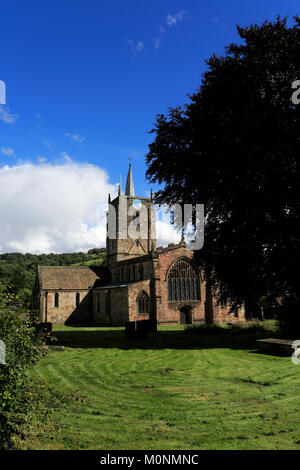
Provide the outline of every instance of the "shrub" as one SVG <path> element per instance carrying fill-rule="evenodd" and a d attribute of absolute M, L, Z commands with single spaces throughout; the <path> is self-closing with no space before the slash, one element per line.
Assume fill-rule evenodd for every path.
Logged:
<path fill-rule="evenodd" d="M 287 338 L 299 339 L 300 335 L 300 297 L 286 297 L 278 309 L 278 321 L 279 331 L 281 335 Z"/>
<path fill-rule="evenodd" d="M 30 394 L 25 393 L 28 385 L 28 370 L 31 365 L 38 360 L 40 354 L 40 346 L 35 333 L 35 325 L 33 319 L 9 306 L 11 299 L 1 297 L 0 302 L 0 340 L 4 341 L 6 348 L 6 365 L 0 365 L 0 449 L 3 449 L 12 447 L 12 436 L 17 429 L 18 424 L 15 418 L 18 412 L 25 413 L 27 408 L 30 403 Z"/>
<path fill-rule="evenodd" d="M 220 325 L 214 324 L 199 324 L 201 325 L 196 325 L 186 326 L 184 332 L 188 334 L 211 335 L 221 335 L 226 334 L 226 332 L 225 327 Z"/>
<path fill-rule="evenodd" d="M 224 325 L 212 324 L 206 324 L 187 326 L 185 329 L 185 333 L 189 334 L 204 335 L 239 335 L 260 334 L 258 335 L 270 334 L 270 331 L 275 332 L 274 322 L 268 322 L 264 323 L 256 322 L 251 323 L 238 323 L 234 324 L 230 323 Z"/>

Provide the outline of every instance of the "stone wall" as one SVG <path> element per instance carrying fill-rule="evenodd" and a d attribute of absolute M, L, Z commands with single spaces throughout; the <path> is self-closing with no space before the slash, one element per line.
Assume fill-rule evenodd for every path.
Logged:
<path fill-rule="evenodd" d="M 128 302 L 128 289 L 126 285 L 122 287 L 106 288 L 93 289 L 93 323 L 97 325 L 112 325 L 116 326 L 120 325 L 124 325 L 126 321 L 129 321 Z"/>
<path fill-rule="evenodd" d="M 128 285 L 128 291 L 129 313 L 129 321 L 137 321 L 147 319 L 149 319 L 149 314 L 152 308 L 153 308 L 150 299 L 150 280 L 146 280 L 138 282 L 132 283 Z M 138 296 L 142 291 L 146 292 L 149 298 L 149 310 L 148 314 L 140 314 L 138 311 L 138 305 L 137 300 Z"/>
<path fill-rule="evenodd" d="M 239 308 L 237 312 L 230 312 L 230 305 L 223 306 L 219 305 L 217 305 L 217 300 L 213 299 L 214 322 L 215 323 L 235 323 L 245 321 L 245 312 L 243 308 Z"/>
<path fill-rule="evenodd" d="M 145 291 L 150 299 L 150 280 L 129 283 L 125 286 L 106 288 L 102 288 L 94 289 L 93 294 L 93 323 L 99 325 L 115 325 L 113 326 L 123 325 L 128 321 L 137 321 L 143 319 L 149 319 L 149 315 L 145 314 L 139 314 L 138 310 L 137 299 L 138 295 L 141 291 Z"/>
<path fill-rule="evenodd" d="M 128 260 L 140 256 L 144 256 L 150 252 L 152 243 L 155 245 L 155 214 L 153 205 L 151 199 L 147 198 L 133 197 L 124 195 L 120 195 L 110 203 L 108 218 L 108 228 L 111 236 L 107 238 L 107 263 L 109 265 L 122 260 Z M 141 201 L 142 205 L 141 209 L 137 210 L 132 207 L 133 199 Z M 138 218 L 135 217 L 138 212 L 140 214 Z M 139 221 L 139 227 L 137 224 Z"/>
<path fill-rule="evenodd" d="M 180 258 L 186 258 L 193 261 L 194 252 L 185 248 L 185 244 L 174 246 L 170 245 L 167 249 L 158 250 L 158 256 L 154 263 L 153 269 L 154 273 L 155 293 L 156 300 L 157 318 L 158 323 L 163 324 L 180 324 L 180 309 L 187 306 L 191 308 L 192 320 L 193 323 L 200 323 L 205 321 L 205 289 L 204 284 L 200 281 L 200 287 L 201 301 L 178 301 L 170 302 L 168 299 L 168 291 L 167 274 L 171 265 Z"/>
<path fill-rule="evenodd" d="M 146 279 L 150 279 L 152 272 L 152 260 L 150 256 L 145 256 L 143 257 L 136 258 L 129 260 L 120 262 L 115 265 L 111 266 L 111 276 L 113 282 L 131 282 L 138 281 Z"/>
<path fill-rule="evenodd" d="M 81 324 L 85 323 L 89 324 L 91 321 L 91 312 L 92 306 L 90 290 L 85 290 L 77 291 L 69 290 L 49 291 L 41 291 L 41 302 L 40 321 L 47 321 L 56 324 Z M 57 293 L 59 297 L 59 303 L 58 307 L 55 307 L 55 294 Z M 76 306 L 76 295 L 78 292 L 80 296 L 80 302 L 78 306 Z"/>
<path fill-rule="evenodd" d="M 220 304 L 218 304 L 218 299 L 211 294 L 211 290 L 207 285 L 206 290 L 206 321 L 210 323 L 215 323 L 219 324 L 226 323 L 234 323 L 246 321 L 245 316 L 245 309 L 243 308 L 238 309 L 236 312 L 230 312 L 231 306 L 227 304 L 223 306 Z"/>
<path fill-rule="evenodd" d="M 229 313 L 230 309 L 230 305 L 222 306 L 217 304 L 217 299 L 212 296 L 210 290 L 206 288 L 206 282 L 200 278 L 200 301 L 168 301 L 168 292 L 167 275 L 170 268 L 179 258 L 187 258 L 193 263 L 194 252 L 186 248 L 184 243 L 177 245 L 170 244 L 167 248 L 158 248 L 157 257 L 153 259 L 153 281 L 157 321 L 161 324 L 180 324 L 180 309 L 184 307 L 189 307 L 191 314 L 191 322 L 195 324 L 205 322 L 226 323 L 230 322 L 233 323 L 245 321 L 245 313 L 243 308 L 239 309 L 237 313 Z"/>

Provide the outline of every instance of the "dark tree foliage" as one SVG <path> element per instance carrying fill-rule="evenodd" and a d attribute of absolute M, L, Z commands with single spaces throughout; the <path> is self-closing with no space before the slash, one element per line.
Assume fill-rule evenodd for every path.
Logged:
<path fill-rule="evenodd" d="M 292 82 L 300 79 L 300 19 L 296 16 L 289 26 L 287 19 L 278 18 L 274 23 L 266 21 L 260 26 L 236 27 L 241 38 L 241 44 L 229 44 L 223 57 L 212 56 L 207 62 L 208 69 L 199 88 L 190 98 L 190 102 L 184 107 L 171 108 L 167 115 L 158 115 L 154 129 L 155 139 L 150 145 L 146 160 L 148 166 L 147 177 L 149 181 L 163 183 L 163 189 L 156 194 L 156 203 L 205 203 L 205 230 L 204 247 L 197 252 L 198 259 L 210 276 L 212 285 L 220 290 L 223 297 L 237 304 L 245 302 L 249 306 L 276 303 L 277 299 L 297 298 L 299 286 L 299 254 L 300 242 L 299 205 L 300 105 L 292 104 Z"/>

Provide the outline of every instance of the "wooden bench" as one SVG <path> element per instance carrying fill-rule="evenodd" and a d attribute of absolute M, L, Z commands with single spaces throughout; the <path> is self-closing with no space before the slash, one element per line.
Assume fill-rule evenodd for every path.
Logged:
<path fill-rule="evenodd" d="M 273 338 L 269 338 L 265 339 L 261 339 L 257 340 L 258 347 L 260 351 L 261 352 L 267 354 L 285 356 L 292 356 L 293 351 L 294 353 L 294 347 L 293 349 L 292 345 L 294 342 L 294 340 L 290 340 Z"/>

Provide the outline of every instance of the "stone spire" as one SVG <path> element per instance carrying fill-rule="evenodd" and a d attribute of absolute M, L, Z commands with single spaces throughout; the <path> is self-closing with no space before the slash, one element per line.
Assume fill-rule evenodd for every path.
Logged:
<path fill-rule="evenodd" d="M 130 162 L 126 183 L 125 195 L 128 196 L 134 196 L 134 189 L 133 178 L 132 173 L 131 164 Z"/>

